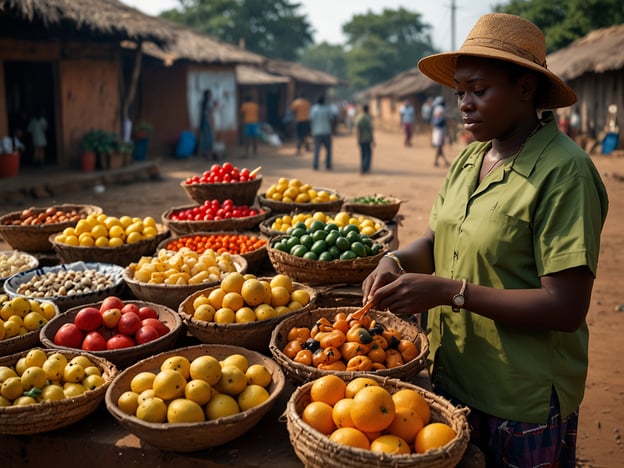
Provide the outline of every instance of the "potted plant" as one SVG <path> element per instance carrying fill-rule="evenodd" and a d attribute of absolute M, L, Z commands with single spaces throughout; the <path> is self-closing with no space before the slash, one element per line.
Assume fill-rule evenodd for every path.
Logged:
<path fill-rule="evenodd" d="M 99 129 L 88 131 L 83 140 L 83 149 L 89 149 L 95 153 L 102 169 L 106 169 L 110 167 L 110 154 L 115 150 L 117 137 L 115 133 Z"/>
<path fill-rule="evenodd" d="M 122 156 L 122 165 L 124 166 L 129 164 L 132 156 L 135 145 L 132 141 L 117 141 L 116 148 L 117 152 Z"/>
<path fill-rule="evenodd" d="M 151 134 L 152 130 L 152 126 L 150 123 L 143 121 L 139 121 L 135 127 L 133 133 L 134 146 L 134 150 L 132 156 L 133 160 L 140 161 L 145 160 L 147 156 L 147 151 L 149 142 L 149 138 Z"/>
<path fill-rule="evenodd" d="M 81 142 L 81 149 L 80 158 L 81 168 L 83 172 L 93 172 L 95 168 L 97 158 L 96 149 L 96 133 L 92 131 L 85 134 Z"/>
<path fill-rule="evenodd" d="M 0 178 L 14 177 L 18 175 L 20 163 L 20 154 L 19 150 L 23 147 L 22 143 L 16 138 L 12 138 L 7 136 L 0 140 Z"/>
<path fill-rule="evenodd" d="M 133 133 L 133 140 L 139 140 L 144 139 L 149 137 L 153 128 L 151 124 L 145 121 L 140 121 L 135 125 Z"/>

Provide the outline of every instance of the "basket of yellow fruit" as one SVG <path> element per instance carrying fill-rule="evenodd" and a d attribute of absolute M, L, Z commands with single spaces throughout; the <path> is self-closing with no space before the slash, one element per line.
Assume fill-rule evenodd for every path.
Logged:
<path fill-rule="evenodd" d="M 9 355 L 23 351 L 39 345 L 39 331 L 46 323 L 60 313 L 58 306 L 53 302 L 48 300 L 20 297 L 11 298 L 6 294 L 0 294 L 0 317 L 2 322 L 0 326 L 0 356 Z"/>
<path fill-rule="evenodd" d="M 272 277 L 259 277 L 237 273 L 233 273 L 225 276 L 219 285 L 196 292 L 183 301 L 178 310 L 182 317 L 190 333 L 203 343 L 238 345 L 261 352 L 268 350 L 271 334 L 278 323 L 288 317 L 296 316 L 312 308 L 316 302 L 317 294 L 314 289 L 304 284 L 293 282 L 288 276 L 279 274 Z"/>
<path fill-rule="evenodd" d="M 296 211 L 316 211 L 335 212 L 339 211 L 345 199 L 335 191 L 327 188 L 313 187 L 309 184 L 304 184 L 298 179 L 279 178 L 277 183 L 270 186 L 266 192 L 258 195 L 258 201 L 260 205 L 271 209 L 272 213 L 276 214 L 281 213 L 290 213 Z"/>
<path fill-rule="evenodd" d="M 159 449 L 180 452 L 192 452 L 222 445 L 241 436 L 250 430 L 272 409 L 285 386 L 285 378 L 279 366 L 271 359 L 257 352 L 236 346 L 202 344 L 164 352 L 147 358 L 122 371 L 107 390 L 105 397 L 106 407 L 119 424 L 148 444 Z"/>
<path fill-rule="evenodd" d="M 27 253 L 16 250 L 9 250 L 7 251 L 0 251 L 0 287 L 4 284 L 5 280 L 11 276 L 20 272 L 39 267 L 39 260 L 35 257 Z"/>
<path fill-rule="evenodd" d="M 145 256 L 124 269 L 123 278 L 129 289 L 136 298 L 164 305 L 173 309 L 177 310 L 182 301 L 195 292 L 219 283 L 224 275 L 231 272 L 239 272 L 244 275 L 247 270 L 247 262 L 244 257 L 227 253 L 218 254 L 212 250 L 206 251 L 200 254 L 188 248 L 183 248 L 179 251 L 161 249 L 153 256 L 149 257 Z"/>
<path fill-rule="evenodd" d="M 272 333 L 269 347 L 274 359 L 278 362 L 293 381 L 299 383 L 328 374 L 334 374 L 344 377 L 354 374 L 372 373 L 384 377 L 411 379 L 426 367 L 426 360 L 429 350 L 429 343 L 425 333 L 416 323 L 402 319 L 387 311 L 371 310 L 360 319 L 354 319 L 348 316 L 357 311 L 358 307 L 337 307 L 335 308 L 319 308 L 306 311 L 294 317 L 288 317 L 277 324 Z"/>
<path fill-rule="evenodd" d="M 384 221 L 391 221 L 397 214 L 403 201 L 400 199 L 395 197 L 378 194 L 374 194 L 374 195 L 362 196 L 346 199 L 343 205 L 343 209 L 376 217 Z"/>
<path fill-rule="evenodd" d="M 52 250 L 52 245 L 49 239 L 50 235 L 57 233 L 68 227 L 74 226 L 78 220 L 85 218 L 89 215 L 102 213 L 102 208 L 94 205 L 63 204 L 44 207 L 32 207 L 19 211 L 11 212 L 0 217 L 0 236 L 14 249 L 26 252 L 46 252 Z"/>
<path fill-rule="evenodd" d="M 63 262 L 85 261 L 113 263 L 121 266 L 125 266 L 145 255 L 152 255 L 156 250 L 157 245 L 171 234 L 166 226 L 156 223 L 153 217 L 147 217 L 143 218 L 126 216 L 116 217 L 102 214 L 89 216 L 83 220 L 78 221 L 75 226 L 66 228 L 61 232 L 50 235 L 50 241 L 57 254 Z"/>
<path fill-rule="evenodd" d="M 35 434 L 55 430 L 73 424 L 95 411 L 104 399 L 106 391 L 118 372 L 117 368 L 107 360 L 79 350 L 75 351 L 46 350 L 38 348 L 32 349 L 0 358 L 0 367 L 2 374 L 2 397 L 6 405 L 0 405 L 0 434 L 19 435 Z"/>
<path fill-rule="evenodd" d="M 468 409 L 455 406 L 446 399 L 416 385 L 397 379 L 391 379 L 370 375 L 341 378 L 335 375 L 327 375 L 308 382 L 296 388 L 288 400 L 285 413 L 290 442 L 297 456 L 306 467 L 327 468 L 374 466 L 451 468 L 458 465 L 467 449 L 469 442 Z"/>

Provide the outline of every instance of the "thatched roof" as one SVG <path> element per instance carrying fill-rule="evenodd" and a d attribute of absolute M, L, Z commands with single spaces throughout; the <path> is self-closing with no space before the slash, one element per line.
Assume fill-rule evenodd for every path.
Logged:
<path fill-rule="evenodd" d="M 238 85 L 246 85 L 250 86 L 257 85 L 284 84 L 289 82 L 289 78 L 270 74 L 256 67 L 250 66 L 240 65 L 236 67 L 236 74 Z"/>
<path fill-rule="evenodd" d="M 118 40 L 129 40 L 138 41 L 149 40 L 161 45 L 171 39 L 171 33 L 168 27 L 156 18 L 147 15 L 116 0 L 0 0 L 0 16 L 11 17 L 35 24 L 40 24 L 45 28 L 52 31 L 71 31 Z"/>
<path fill-rule="evenodd" d="M 324 72 L 317 70 L 311 69 L 299 63 L 282 60 L 277 60 L 269 59 L 264 67 L 267 72 L 274 74 L 288 77 L 296 81 L 314 84 L 318 85 L 335 86 L 346 84 L 344 80 Z"/>
<path fill-rule="evenodd" d="M 571 80 L 585 73 L 603 73 L 607 71 L 620 69 L 624 67 L 624 24 L 593 31 L 586 36 L 577 40 L 568 46 L 547 56 L 548 68 L 564 80 Z"/>
<path fill-rule="evenodd" d="M 426 91 L 433 87 L 439 87 L 439 85 L 421 73 L 417 66 L 398 74 L 386 81 L 373 86 L 361 92 L 359 96 L 365 96 L 369 98 L 384 96 L 391 96 L 399 99 L 411 95 Z"/>

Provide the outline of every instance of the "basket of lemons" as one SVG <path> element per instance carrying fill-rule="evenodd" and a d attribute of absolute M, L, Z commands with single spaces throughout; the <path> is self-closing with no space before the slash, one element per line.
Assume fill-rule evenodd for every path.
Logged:
<path fill-rule="evenodd" d="M 335 191 L 330 189 L 318 187 L 313 187 L 309 184 L 302 183 L 299 179 L 288 179 L 283 177 L 278 179 L 277 183 L 270 185 L 266 192 L 258 195 L 258 201 L 261 206 L 269 208 L 273 214 L 284 213 L 289 213 L 295 211 L 318 211 L 335 212 L 339 211 L 345 198 Z"/>

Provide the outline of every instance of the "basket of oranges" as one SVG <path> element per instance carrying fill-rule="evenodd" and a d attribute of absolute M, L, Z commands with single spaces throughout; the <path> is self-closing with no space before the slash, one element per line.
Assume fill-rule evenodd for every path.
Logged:
<path fill-rule="evenodd" d="M 236 345 L 263 352 L 268 349 L 271 334 L 278 323 L 289 317 L 295 317 L 309 310 L 314 306 L 317 296 L 316 290 L 304 284 L 293 282 L 288 276 L 279 274 L 272 277 L 258 277 L 236 273 L 225 275 L 220 285 L 195 292 L 184 300 L 178 310 L 191 334 L 203 343 Z"/>
<path fill-rule="evenodd" d="M 50 235 L 49 239 L 61 260 L 66 263 L 78 261 L 105 262 L 125 266 L 145 255 L 152 255 L 155 251 L 158 244 L 170 235 L 169 229 L 165 226 L 155 222 L 154 218 L 148 216 L 144 218 L 125 216 L 119 218 L 102 214 L 89 216 L 84 220 L 80 220 L 75 226 L 67 228 L 61 232 Z"/>
<path fill-rule="evenodd" d="M 149 444 L 160 449 L 181 452 L 197 451 L 224 444 L 248 432 L 271 410 L 285 386 L 285 378 L 279 366 L 269 358 L 257 352 L 236 346 L 202 344 L 168 351 L 146 358 L 121 372 L 106 392 L 105 400 L 107 409 L 122 426 Z M 213 392 L 212 387 L 219 391 Z"/>
<path fill-rule="evenodd" d="M 328 375 L 308 382 L 296 388 L 289 400 L 285 412 L 290 441 L 298 458 L 308 467 L 358 468 L 364 466 L 420 467 L 451 468 L 457 466 L 468 447 L 469 437 L 469 428 L 466 417 L 468 410 L 454 406 L 447 400 L 429 391 L 401 380 L 368 375 L 343 379 L 334 375 Z"/>
<path fill-rule="evenodd" d="M 417 324 L 403 320 L 390 312 L 385 311 L 371 310 L 359 320 L 349 320 L 349 315 L 357 311 L 358 307 L 313 308 L 312 309 L 284 319 L 278 323 L 271 335 L 269 348 L 274 358 L 282 367 L 293 381 L 300 383 L 329 374 L 335 374 L 345 379 L 354 374 L 370 373 L 384 377 L 410 379 L 426 367 L 426 360 L 429 350 L 429 343 L 425 333 Z"/>

